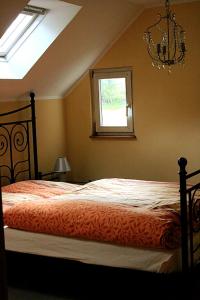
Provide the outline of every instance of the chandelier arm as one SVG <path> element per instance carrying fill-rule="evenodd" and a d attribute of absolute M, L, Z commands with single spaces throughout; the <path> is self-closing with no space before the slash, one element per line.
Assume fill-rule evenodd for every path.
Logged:
<path fill-rule="evenodd" d="M 163 64 L 165 65 L 167 61 L 165 58 L 165 56 L 163 60 L 158 52 L 158 56 L 159 60 L 157 61 L 159 61 Z"/>
<path fill-rule="evenodd" d="M 184 59 L 185 55 L 184 51 L 183 53 L 182 51 L 180 55 L 177 59 L 178 64 L 179 63 Z"/>
<path fill-rule="evenodd" d="M 159 20 L 155 23 L 152 25 L 148 27 L 147 27 L 145 32 L 148 32 L 146 33 L 150 32 L 151 29 L 159 24 L 164 17 L 161 16 L 161 14 L 157 14 L 159 15 Z"/>
<path fill-rule="evenodd" d="M 179 29 L 180 33 L 184 35 L 184 34 L 185 32 L 182 26 L 177 23 L 176 24 L 176 25 Z M 185 47 L 184 36 L 183 37 L 182 42 L 184 46 L 184 49 L 181 49 L 182 52 L 185 53 Z"/>
<path fill-rule="evenodd" d="M 155 57 L 152 55 L 150 47 L 147 47 L 147 50 L 149 55 L 152 59 L 153 61 L 161 63 L 165 65 L 168 63 L 166 63 L 167 61 L 166 60 L 161 58 L 159 53 L 158 56 L 159 57 Z"/>
<path fill-rule="evenodd" d="M 157 58 L 152 55 L 150 47 L 147 46 L 147 50 L 149 55 L 152 59 L 154 61 L 160 61 L 157 59 L 155 59 Z"/>
<path fill-rule="evenodd" d="M 172 57 L 172 58 L 175 62 L 176 58 L 177 44 L 176 38 L 176 35 L 175 28 L 173 32 L 174 40 L 174 53 Z M 175 23 L 175 27 L 176 27 L 176 23 L 174 22 Z"/>
<path fill-rule="evenodd" d="M 182 49 L 180 49 L 180 54 L 176 59 L 177 62 L 180 62 L 185 56 L 185 49 L 180 48 Z M 175 22 L 176 23 L 176 27 L 178 27 L 180 32 L 184 32 L 183 27 Z M 181 42 L 184 43 L 184 40 Z M 175 40 L 176 42 L 176 39 Z M 182 48 L 182 45 L 181 46 Z"/>
<path fill-rule="evenodd" d="M 184 32 L 184 30 L 182 26 L 173 20 L 177 27 L 179 27 L 179 30 L 182 32 Z"/>
<path fill-rule="evenodd" d="M 176 23 L 174 19 L 171 19 L 172 23 L 173 21 L 174 27 L 173 33 L 174 37 L 174 53 L 172 57 L 174 60 L 178 60 L 176 58 L 177 47 L 176 32 L 176 28 L 180 28 L 179 29 L 180 32 L 184 30 L 183 29 L 182 26 Z"/>
<path fill-rule="evenodd" d="M 169 17 L 167 14 L 167 57 L 169 62 L 170 56 L 170 50 L 169 43 L 170 39 L 169 24 Z"/>
<path fill-rule="evenodd" d="M 162 56 L 161 58 L 160 54 L 158 54 L 159 60 L 163 65 L 169 65 L 167 66 L 171 65 L 171 59 L 170 58 L 166 59 L 164 54 L 164 58 L 162 60 Z"/>

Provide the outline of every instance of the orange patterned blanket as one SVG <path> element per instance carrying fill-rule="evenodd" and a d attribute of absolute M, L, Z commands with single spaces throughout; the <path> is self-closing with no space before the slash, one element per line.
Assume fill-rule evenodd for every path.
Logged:
<path fill-rule="evenodd" d="M 26 181 L 17 182 L 12 184 L 10 184 L 2 187 L 2 192 L 13 193 L 21 193 L 34 195 L 43 197 L 44 198 L 49 198 L 56 195 L 61 195 L 70 193 L 80 189 L 80 185 L 72 184 L 64 182 L 56 182 L 40 180 L 28 180 Z"/>
<path fill-rule="evenodd" d="M 178 209 L 178 201 L 179 201 L 177 185 L 176 184 L 129 180 L 123 179 L 104 179 L 81 186 L 68 187 L 70 188 L 63 193 L 59 192 L 53 197 L 39 197 L 35 200 L 25 201 L 19 201 L 4 212 L 4 223 L 10 227 L 30 231 L 70 237 L 100 241 L 129 246 L 169 249 L 177 248 L 180 244 L 180 223 Z M 42 196 L 33 190 L 33 194 Z M 19 184 L 15 189 L 19 189 Z M 7 191 L 12 192 L 8 188 Z M 48 189 L 46 195 L 48 195 Z"/>

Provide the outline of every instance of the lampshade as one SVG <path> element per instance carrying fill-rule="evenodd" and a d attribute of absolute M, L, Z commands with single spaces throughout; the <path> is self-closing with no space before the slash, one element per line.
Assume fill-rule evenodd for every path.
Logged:
<path fill-rule="evenodd" d="M 66 157 L 58 157 L 56 160 L 54 170 L 54 172 L 57 172 L 64 173 L 71 170 L 69 163 L 70 162 L 68 162 Z"/>

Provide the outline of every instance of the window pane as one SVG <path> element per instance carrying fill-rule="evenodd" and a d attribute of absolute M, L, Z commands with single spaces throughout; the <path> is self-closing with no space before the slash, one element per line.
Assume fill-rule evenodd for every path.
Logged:
<path fill-rule="evenodd" d="M 20 13 L 8 28 L 1 38 L 0 41 L 0 55 L 3 56 L 7 54 L 12 46 L 13 46 L 15 42 L 19 39 L 35 18 L 34 14 Z"/>
<path fill-rule="evenodd" d="M 126 93 L 126 79 L 124 78 L 112 78 L 110 79 L 100 79 L 99 82 L 99 89 L 100 113 L 101 111 L 100 120 L 100 125 L 103 126 L 111 126 L 115 127 L 122 126 L 127 126 L 127 116 L 126 112 L 127 108 Z"/>

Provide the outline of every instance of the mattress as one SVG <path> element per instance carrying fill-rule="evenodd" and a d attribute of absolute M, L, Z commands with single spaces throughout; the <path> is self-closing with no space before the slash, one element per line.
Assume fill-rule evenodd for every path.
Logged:
<path fill-rule="evenodd" d="M 4 230 L 5 234 L 5 246 L 7 250 L 24 253 L 60 258 L 77 261 L 88 264 L 93 264 L 97 265 L 132 269 L 153 272 L 165 273 L 176 272 L 180 270 L 180 249 L 172 250 L 157 250 L 137 248 L 124 246 L 114 245 L 106 243 L 69 238 L 39 233 L 34 233 L 16 229 L 12 229 L 5 226 Z"/>

